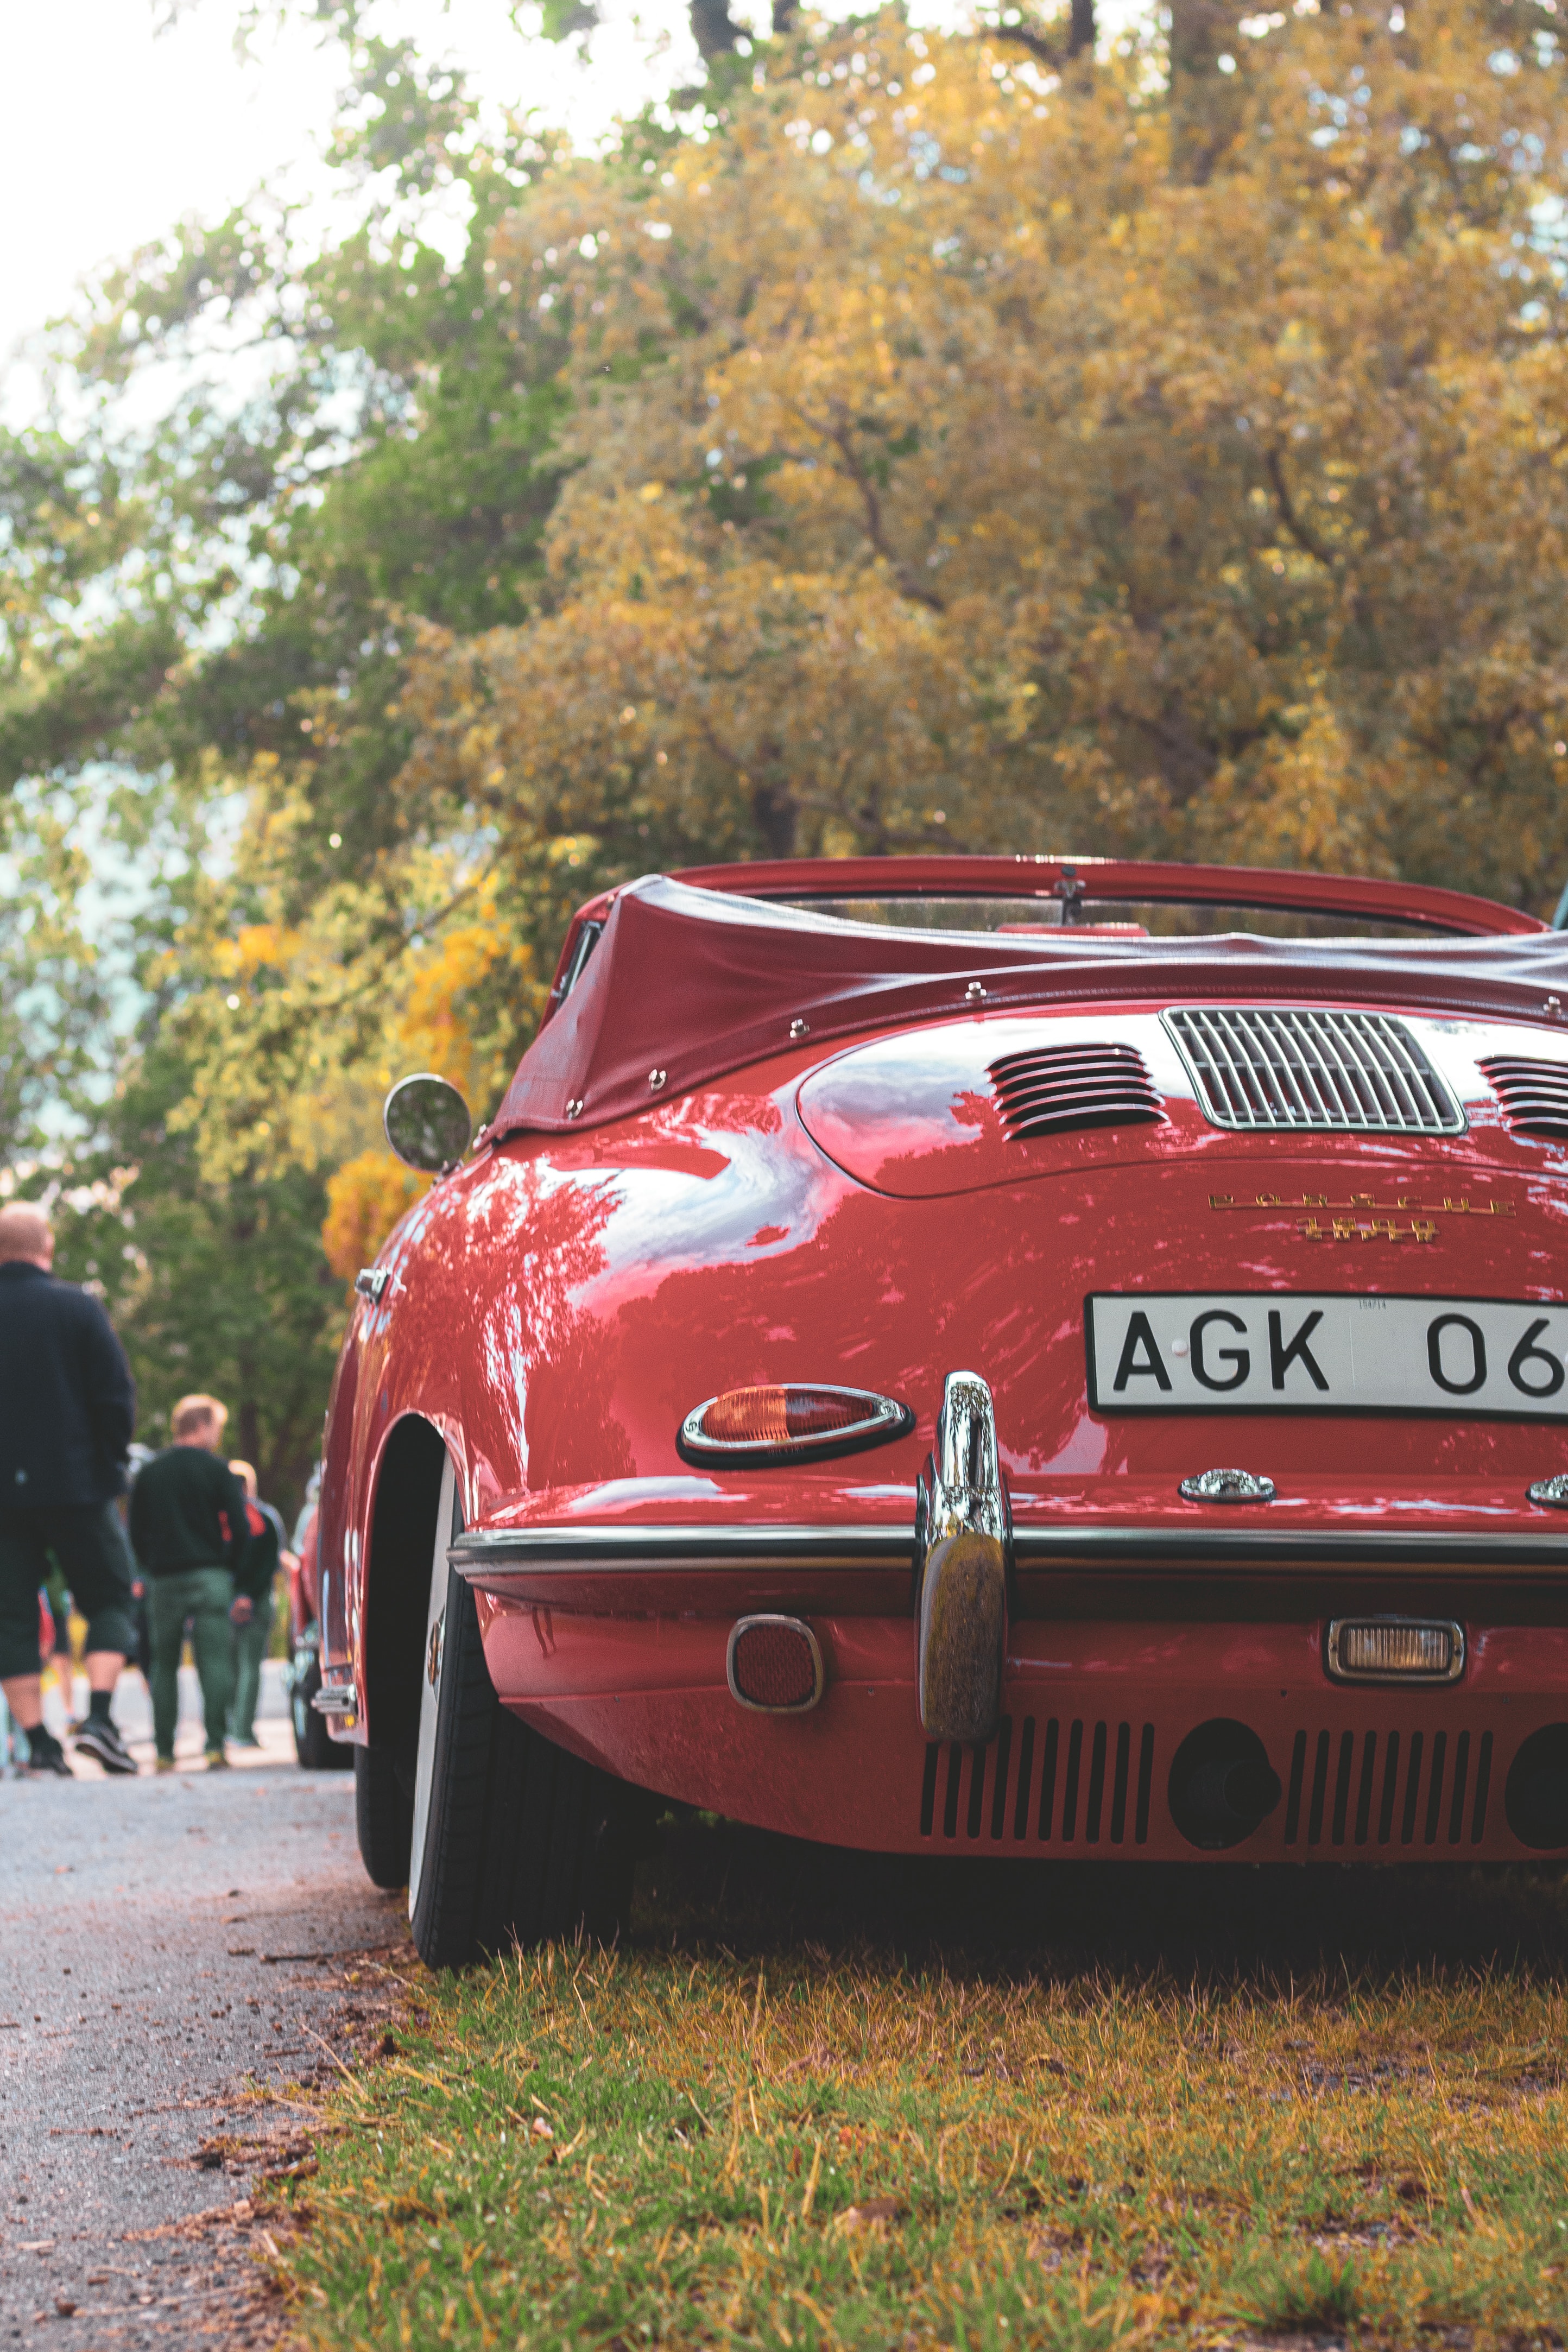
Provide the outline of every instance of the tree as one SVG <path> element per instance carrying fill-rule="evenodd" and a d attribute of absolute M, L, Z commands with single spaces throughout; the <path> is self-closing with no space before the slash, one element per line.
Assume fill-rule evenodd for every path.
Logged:
<path fill-rule="evenodd" d="M 909 36 L 892 18 L 817 39 L 797 75 L 736 100 L 722 137 L 687 143 L 638 182 L 563 159 L 498 227 L 494 249 L 523 335 L 546 319 L 570 336 L 573 410 L 561 444 L 578 461 L 545 527 L 550 592 L 527 621 L 477 635 L 427 629 L 405 703 L 419 731 L 399 787 L 459 800 L 495 831 L 501 861 L 570 830 L 591 835 L 608 871 L 633 868 L 644 833 L 707 852 L 1069 845 L 1352 865 L 1457 881 L 1545 908 L 1568 861 L 1562 787 L 1568 686 L 1559 578 L 1567 522 L 1561 276 L 1548 225 L 1562 199 L 1562 54 L 1546 21 L 1503 47 L 1493 8 L 1438 4 L 1412 21 L 1359 8 L 1236 27 L 1228 130 L 1197 170 L 1180 106 L 1155 98 L 1136 47 L 1074 86 L 1052 86 L 1003 47 Z"/>
<path fill-rule="evenodd" d="M 301 268 L 283 223 L 253 212 L 142 262 L 109 287 L 74 355 L 103 399 L 88 432 L 11 444 L 5 504 L 18 552 L 0 713 L 0 773 L 66 772 L 108 752 L 246 812 L 231 871 L 194 868 L 167 914 L 174 964 L 157 1027 L 182 1073 L 165 1124 L 216 1204 L 249 1185 L 327 1184 L 333 1266 L 342 1276 L 406 1192 L 375 1141 L 376 1097 L 410 1054 L 442 1057 L 487 1110 L 541 1006 L 553 945 L 572 899 L 651 866 L 762 853 L 1068 847 L 1352 866 L 1458 882 L 1546 910 L 1568 866 L 1563 268 L 1562 51 L 1550 11 L 1516 0 L 1250 16 L 1211 0 L 1175 0 L 1171 25 L 1095 51 L 1092 15 L 997 10 L 961 37 L 919 36 L 893 11 L 837 30 L 808 20 L 748 57 L 716 11 L 703 106 L 630 126 L 614 153 L 584 159 L 517 133 L 481 153 L 461 86 L 363 39 L 344 161 L 394 166 L 401 193 L 332 253 Z M 213 378 L 135 445 L 115 423 L 128 368 L 216 337 Z M 458 169 L 475 196 L 474 232 L 456 268 L 416 235 L 420 193 Z M 243 322 L 268 362 L 247 404 L 223 393 Z"/>

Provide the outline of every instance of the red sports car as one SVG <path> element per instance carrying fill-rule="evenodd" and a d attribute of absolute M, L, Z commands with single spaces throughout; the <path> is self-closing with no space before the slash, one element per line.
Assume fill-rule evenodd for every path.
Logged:
<path fill-rule="evenodd" d="M 1568 1850 L 1568 940 L 1524 914 L 1448 891 L 1285 873 L 1060 859 L 973 857 L 752 865 L 638 880 L 583 908 L 567 935 L 546 1022 L 476 1145 L 453 1089 L 425 1076 L 393 1090 L 387 1132 L 407 1158 L 445 1171 L 366 1271 L 332 1394 L 321 1506 L 322 1712 L 356 1747 L 361 1850 L 378 1885 L 408 1885 L 416 1944 L 432 1963 L 616 1918 L 649 1803 L 678 1800 L 800 1837 L 877 1851 L 1037 1858 L 1493 1861 Z"/>

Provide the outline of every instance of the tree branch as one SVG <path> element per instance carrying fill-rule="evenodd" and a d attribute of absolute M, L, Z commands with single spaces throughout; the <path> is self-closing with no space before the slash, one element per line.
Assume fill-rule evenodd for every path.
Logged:
<path fill-rule="evenodd" d="M 1280 453 L 1277 447 L 1270 447 L 1265 454 L 1265 468 L 1274 493 L 1280 519 L 1289 535 L 1300 549 L 1327 569 L 1333 570 L 1337 562 L 1332 552 L 1298 515 L 1284 478 Z"/>
<path fill-rule="evenodd" d="M 847 425 L 818 427 L 826 440 L 838 450 L 847 476 L 860 494 L 868 541 L 877 555 L 889 565 L 903 595 L 939 614 L 945 610 L 944 601 L 918 579 L 913 578 L 888 543 L 883 528 L 880 503 L 874 485 L 853 450 Z"/>
<path fill-rule="evenodd" d="M 1097 37 L 1095 0 L 1071 0 L 1067 25 L 1044 31 L 1023 21 L 1014 24 L 1001 22 L 984 26 L 983 38 L 1019 45 L 1053 71 L 1059 71 L 1084 54 L 1092 55 Z"/>

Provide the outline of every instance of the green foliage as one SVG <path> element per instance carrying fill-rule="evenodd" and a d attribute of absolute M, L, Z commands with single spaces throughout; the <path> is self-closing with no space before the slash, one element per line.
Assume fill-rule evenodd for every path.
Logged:
<path fill-rule="evenodd" d="M 409 44 L 359 37 L 352 10 L 322 12 L 348 36 L 352 69 L 335 160 L 368 191 L 358 226 L 325 253 L 301 255 L 294 218 L 262 197 L 209 228 L 192 225 L 106 274 L 54 342 L 58 425 L 0 441 L 0 790 L 44 775 L 12 804 L 16 892 L 0 910 L 0 1144 L 13 1185 L 56 1203 L 61 1272 L 102 1287 L 139 1379 L 142 1434 L 155 1441 L 174 1394 L 203 1385 L 231 1404 L 233 1435 L 279 1501 L 297 1500 L 316 1447 L 344 1296 L 320 1246 L 330 1164 L 370 1139 L 374 1079 L 327 1105 L 311 1059 L 313 1003 L 267 1000 L 259 1033 L 231 1018 L 234 972 L 217 950 L 245 927 L 289 922 L 337 892 L 356 949 L 403 950 L 423 910 L 405 865 L 446 821 L 391 792 L 410 740 L 397 706 L 417 615 L 465 632 L 521 621 L 540 575 L 539 536 L 561 472 L 552 441 L 563 404 L 555 339 L 521 334 L 486 263 L 495 221 L 525 188 L 545 149 L 521 131 L 487 151 L 460 77 L 424 67 Z M 279 1167 L 262 1109 L 303 1084 L 317 1125 L 311 1149 Z M 455 261 L 420 233 L 426 201 L 457 192 L 472 205 L 469 236 Z M 186 1116 L 204 1050 L 226 1149 L 203 1154 Z M 101 860 L 130 877 L 131 898 L 112 916 L 88 885 Z M 215 844 L 205 819 L 248 803 L 263 825 Z M 513 1052 L 536 1007 L 528 992 L 503 1024 Z"/>
<path fill-rule="evenodd" d="M 130 1169 L 108 1165 L 104 1152 L 75 1156 L 58 1171 L 55 1210 L 59 1274 L 99 1288 L 130 1360 L 138 1391 L 138 1435 L 144 1444 L 168 1443 L 170 1409 L 179 1394 L 198 1388 L 218 1395 L 231 1408 L 226 1444 L 258 1467 L 261 1493 L 292 1517 L 320 1448 L 322 1410 L 341 1331 L 343 1293 L 321 1254 L 320 1229 L 325 1212 L 324 1177 L 300 1169 L 263 1184 L 241 1176 L 219 1186 L 204 1178 L 191 1138 L 171 1129 L 170 1117 L 189 1088 L 190 1070 L 182 1056 L 153 1042 L 115 1105 L 112 1150 L 130 1155 Z"/>

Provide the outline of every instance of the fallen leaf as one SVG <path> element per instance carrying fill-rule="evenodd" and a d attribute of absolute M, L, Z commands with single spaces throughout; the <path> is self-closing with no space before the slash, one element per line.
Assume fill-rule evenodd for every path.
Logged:
<path fill-rule="evenodd" d="M 877 2198 L 847 2208 L 839 2218 L 839 2226 L 846 2231 L 867 2229 L 879 2231 L 903 2217 L 904 2209 L 893 2198 Z"/>

